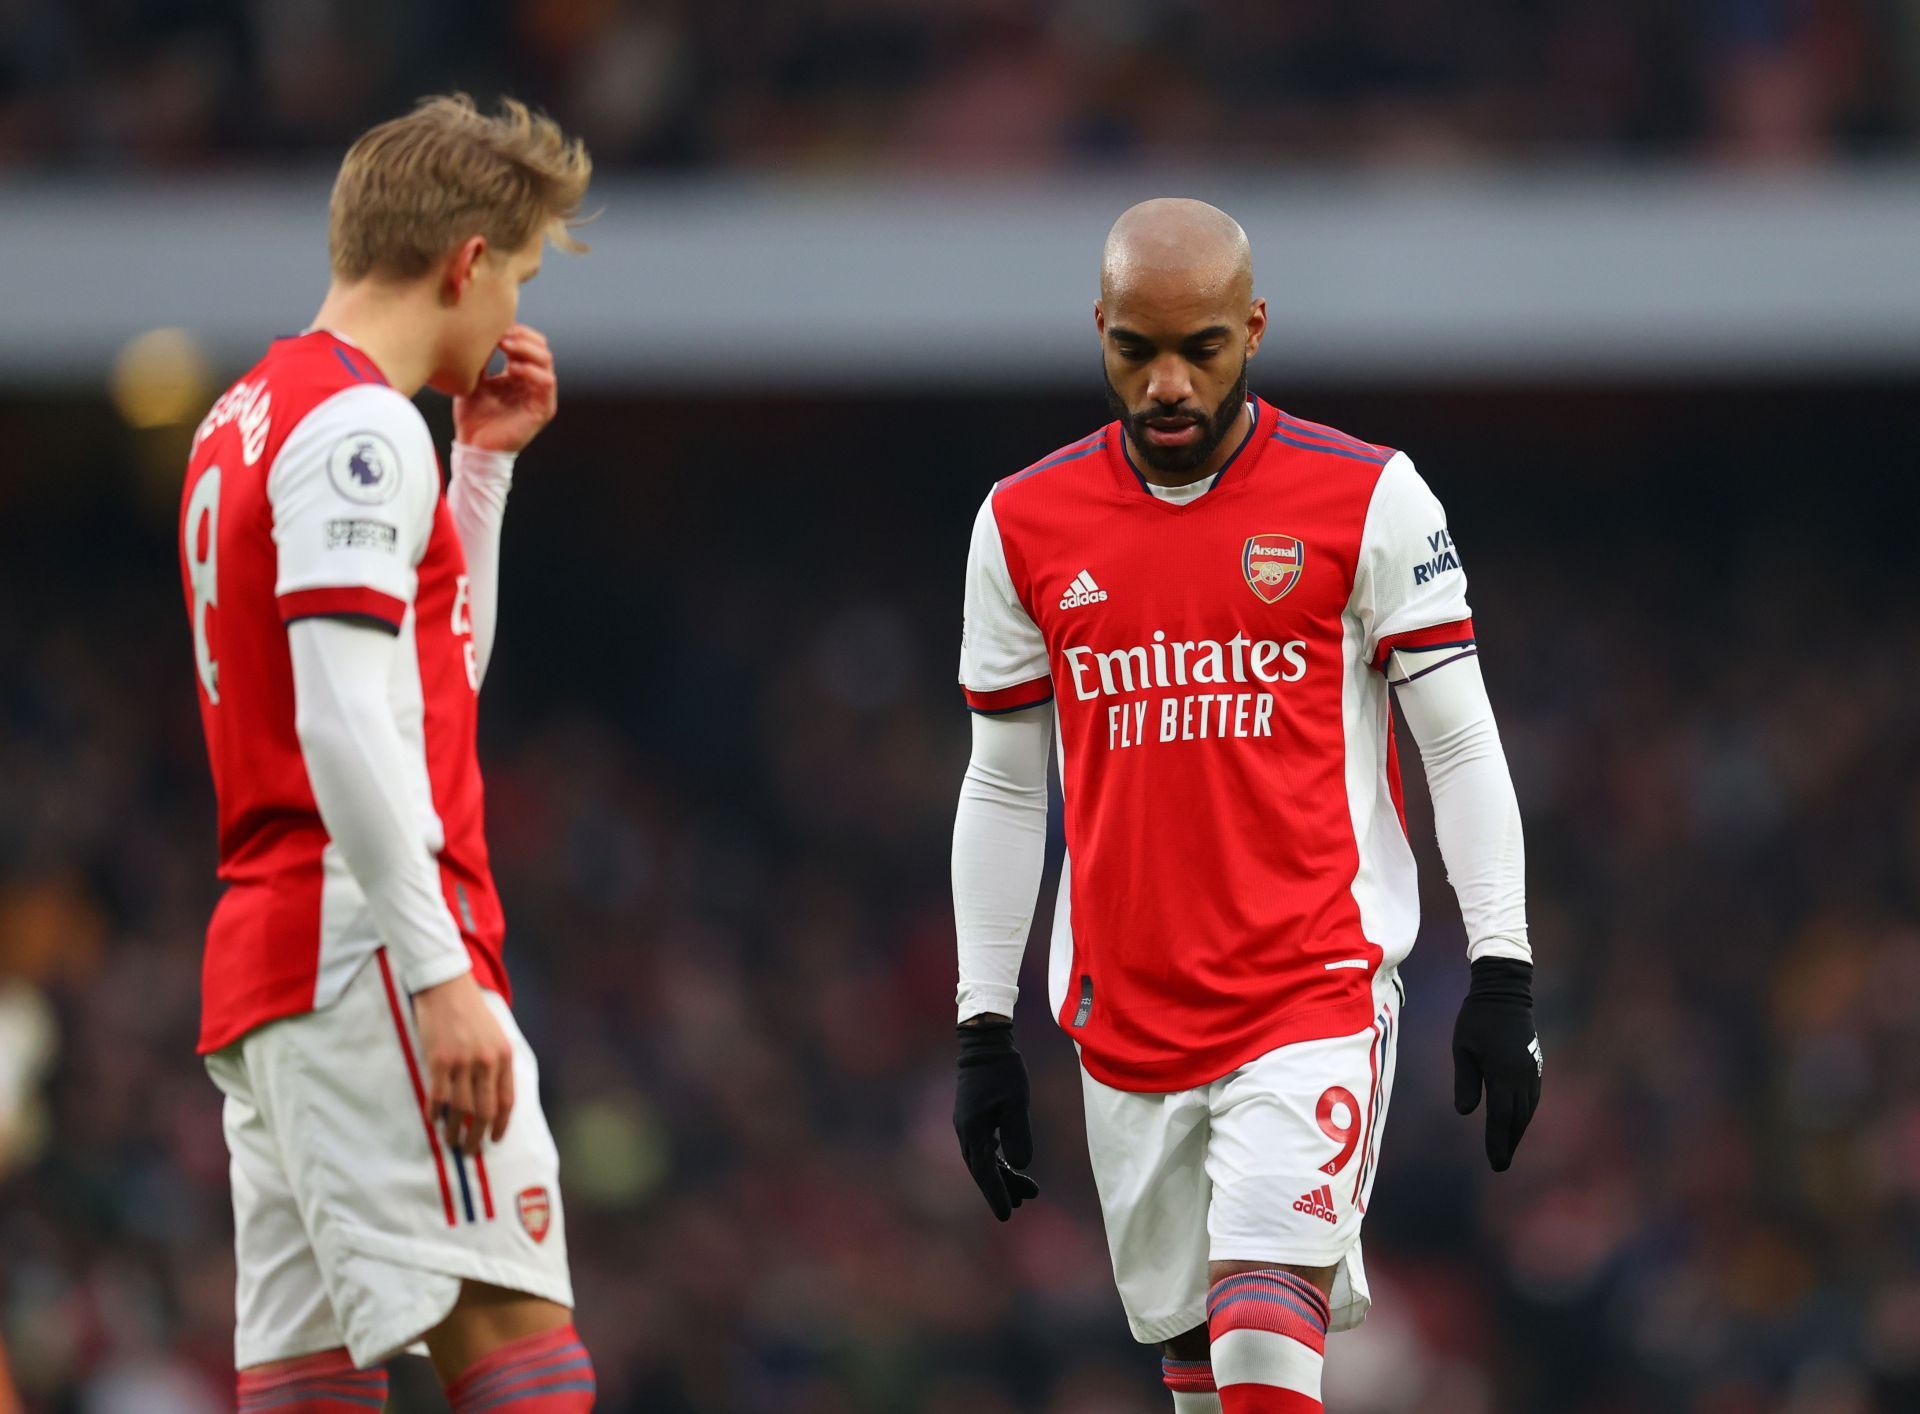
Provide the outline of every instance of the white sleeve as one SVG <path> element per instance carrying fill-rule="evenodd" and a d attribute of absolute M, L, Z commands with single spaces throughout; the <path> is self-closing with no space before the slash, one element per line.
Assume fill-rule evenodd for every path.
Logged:
<path fill-rule="evenodd" d="M 1421 756 L 1429 786 L 1438 842 L 1466 929 L 1469 958 L 1500 957 L 1532 961 L 1525 912 L 1524 847 L 1517 799 L 1474 648 L 1450 647 L 1394 650 L 1389 663 L 1389 676 Z"/>
<path fill-rule="evenodd" d="M 380 937 L 393 952 L 409 991 L 418 992 L 470 970 L 470 957 L 440 891 L 438 871 L 403 784 L 408 777 L 406 752 L 389 697 L 389 679 L 399 647 L 394 637 L 364 624 L 328 617 L 303 617 L 288 626 L 294 685 L 297 734 L 322 822 L 363 893 Z"/>
<path fill-rule="evenodd" d="M 1463 641 L 1472 638 L 1465 574 L 1440 504 L 1404 453 L 1395 453 L 1377 480 L 1364 526 L 1350 608 L 1361 626 L 1367 663 L 1380 668 L 1393 648 L 1431 642 Z M 1462 629 L 1450 638 L 1439 630 Z"/>
<path fill-rule="evenodd" d="M 266 479 L 277 559 L 276 593 L 283 622 L 316 615 L 360 617 L 397 631 L 416 592 L 416 569 L 430 536 L 440 489 L 438 466 L 427 426 L 412 402 L 384 385 L 362 384 L 342 390 L 307 413 L 286 438 Z"/>
<path fill-rule="evenodd" d="M 976 714 L 973 718 L 973 745 L 956 812 L 952 858 L 952 879 L 958 947 L 958 1020 L 984 1013 L 1012 1016 L 1022 958 L 1033 917 L 1045 862 L 1048 764 L 1055 711 L 1050 703 L 1008 714 Z"/>
<path fill-rule="evenodd" d="M 979 713 L 1016 712 L 1051 699 L 1052 690 L 1045 638 L 1017 596 L 990 495 L 977 515 L 969 551 L 959 680 L 970 708 Z"/>
<path fill-rule="evenodd" d="M 477 673 L 483 681 L 494 640 L 497 620 L 500 535 L 516 457 L 510 453 L 492 452 L 455 443 L 452 452 L 448 496 L 450 514 L 463 550 L 469 577 L 469 608 Z"/>

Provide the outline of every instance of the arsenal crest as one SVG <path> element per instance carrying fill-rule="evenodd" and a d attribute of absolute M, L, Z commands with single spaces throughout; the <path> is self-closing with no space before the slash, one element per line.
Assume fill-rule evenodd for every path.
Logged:
<path fill-rule="evenodd" d="M 523 1225 L 531 1238 L 537 1243 L 543 1242 L 550 1228 L 551 1209 L 548 1191 L 544 1186 L 533 1186 L 522 1190 L 517 1197 L 518 1214 Z"/>
<path fill-rule="evenodd" d="M 1298 538 L 1271 533 L 1253 535 L 1247 540 L 1243 553 L 1243 571 L 1250 588 L 1264 602 L 1272 604 L 1287 594 L 1301 578 L 1304 566 L 1304 547 Z"/>

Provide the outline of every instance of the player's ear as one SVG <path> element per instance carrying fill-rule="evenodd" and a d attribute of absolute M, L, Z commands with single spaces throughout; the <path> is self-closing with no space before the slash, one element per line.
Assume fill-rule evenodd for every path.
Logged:
<path fill-rule="evenodd" d="M 457 304 L 470 287 L 476 270 L 487 249 L 486 237 L 477 234 L 469 237 L 456 248 L 448 264 L 443 293 L 449 303 Z"/>
<path fill-rule="evenodd" d="M 1096 300 L 1094 308 L 1094 320 L 1097 333 L 1100 338 L 1104 340 L 1105 326 L 1105 319 L 1102 301 Z"/>
<path fill-rule="evenodd" d="M 1247 335 L 1246 356 L 1250 358 L 1255 354 L 1263 338 L 1267 322 L 1267 306 L 1264 298 L 1255 298 L 1250 307 L 1247 322 Z"/>

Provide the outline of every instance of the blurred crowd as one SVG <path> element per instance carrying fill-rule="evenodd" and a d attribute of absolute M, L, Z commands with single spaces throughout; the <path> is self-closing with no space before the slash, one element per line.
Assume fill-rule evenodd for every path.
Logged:
<path fill-rule="evenodd" d="M 1093 422 L 1092 400 L 971 418 L 943 404 L 949 444 L 916 485 L 828 476 L 847 424 L 898 446 L 928 411 L 818 402 L 729 419 L 710 406 L 575 409 L 527 459 L 507 528 L 504 619 L 482 714 L 491 839 L 509 916 L 508 956 L 559 1144 L 583 1328 L 611 1414 L 1164 1414 L 1155 1355 L 1127 1341 L 1089 1183 L 1071 1049 L 1046 1018 L 1035 945 L 1018 1027 L 1034 1073 L 1042 1200 L 996 1226 L 960 1166 L 950 1125 L 953 971 L 945 853 L 968 728 L 951 681 L 966 527 L 986 482 Z M 1329 1348 L 1329 1407 L 1339 1414 L 1891 1414 L 1920 1407 L 1920 725 L 1911 695 L 1920 624 L 1897 534 L 1813 515 L 1814 503 L 1727 502 L 1715 482 L 1801 446 L 1760 416 L 1693 429 L 1635 404 L 1513 420 L 1458 406 L 1431 416 L 1417 444 L 1465 549 L 1487 669 L 1525 812 L 1547 1068 L 1546 1101 L 1511 1174 L 1486 1173 L 1477 1124 L 1452 1114 L 1447 1036 L 1464 977 L 1458 915 L 1432 850 L 1417 767 L 1407 768 L 1427 906 L 1367 1247 L 1376 1312 Z M 145 478 L 111 426 L 78 406 L 14 429 L 56 474 L 0 487 L 0 1019 L 25 1102 L 0 1115 L 0 1331 L 29 1411 L 196 1414 L 230 1407 L 233 1266 L 218 1096 L 193 1057 L 200 937 L 213 895 L 213 823 L 173 550 L 168 456 Z M 421 1361 L 397 1361 L 394 1409 L 442 1408 Z M 1812 415 L 1796 435 L 1815 448 L 1889 432 Z M 649 452 L 643 476 L 597 464 L 616 427 Z M 1406 410 L 1368 422 L 1318 403 L 1302 409 L 1390 439 Z M 777 437 L 790 460 L 780 478 L 750 448 Z M 1644 481 L 1622 485 L 1623 450 L 1638 449 Z"/>
<path fill-rule="evenodd" d="M 9 0 L 0 6 L 0 167 L 165 167 L 305 156 L 330 162 L 357 131 L 431 90 L 509 91 L 544 105 L 588 138 L 603 166 L 684 169 L 1044 170 L 1105 162 L 1446 163 L 1491 159 L 1669 157 L 1776 166 L 1911 149 L 1920 130 L 1920 10 L 1901 0 L 1503 0 L 1463 7 L 1435 0 L 674 0 Z"/>

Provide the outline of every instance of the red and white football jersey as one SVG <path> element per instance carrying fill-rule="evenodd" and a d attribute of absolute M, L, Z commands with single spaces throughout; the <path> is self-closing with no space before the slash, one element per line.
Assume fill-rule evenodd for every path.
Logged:
<path fill-rule="evenodd" d="M 483 987 L 508 993 L 501 953 L 504 925 L 483 836 L 482 786 L 476 751 L 477 698 L 464 555 L 445 502 L 437 457 L 424 419 L 355 346 L 324 331 L 281 341 L 216 403 L 195 433 L 185 484 L 180 532 L 184 591 L 191 624 L 201 712 L 218 801 L 219 875 L 227 884 L 209 925 L 203 968 L 201 1052 L 217 1050 L 263 1023 L 330 1004 L 380 943 L 360 889 L 320 820 L 297 735 L 287 624 L 305 615 L 359 616 L 396 630 L 402 651 L 389 695 L 411 766 L 408 785 L 424 840 L 438 860 L 443 894 Z"/>
<path fill-rule="evenodd" d="M 1281 1045 L 1367 1030 L 1419 928 L 1415 867 L 1402 822 L 1385 661 L 1392 648 L 1472 639 L 1464 577 L 1441 507 L 1404 455 L 1255 402 L 1254 429 L 1207 493 L 1181 502 L 1155 497 L 1132 466 L 1117 422 L 998 484 L 980 511 L 970 554 L 960 680 L 973 711 L 1008 712 L 1055 700 L 1069 861 L 1056 908 L 1049 1001 L 1093 1077 L 1116 1088 L 1163 1092 L 1200 1086 Z"/>

